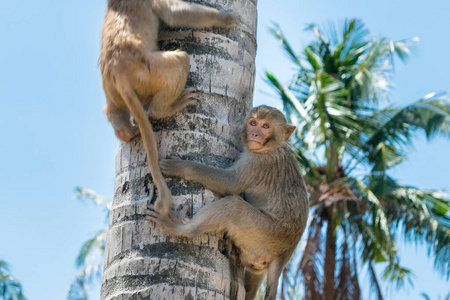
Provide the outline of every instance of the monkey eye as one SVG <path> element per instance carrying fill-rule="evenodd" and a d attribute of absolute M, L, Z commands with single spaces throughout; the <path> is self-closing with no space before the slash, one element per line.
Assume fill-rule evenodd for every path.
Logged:
<path fill-rule="evenodd" d="M 248 123 L 252 126 L 256 126 L 257 125 L 255 120 L 252 120 Z"/>
<path fill-rule="evenodd" d="M 265 130 L 266 129 L 270 128 L 269 124 L 266 123 L 262 126 Z"/>

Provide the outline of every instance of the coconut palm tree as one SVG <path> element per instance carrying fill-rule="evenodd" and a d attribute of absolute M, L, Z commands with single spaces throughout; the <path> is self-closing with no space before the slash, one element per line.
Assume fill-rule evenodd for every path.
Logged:
<path fill-rule="evenodd" d="M 8 263 L 3 260 L 0 260 L 0 299 L 9 300 L 24 300 L 26 299 L 23 294 L 22 284 L 15 278 L 11 275 Z"/>
<path fill-rule="evenodd" d="M 305 299 L 361 299 L 361 290 L 359 280 L 361 270 L 365 269 L 371 277 L 370 285 L 377 299 L 383 299 L 379 279 L 374 268 L 375 264 L 384 263 L 383 279 L 395 283 L 400 287 L 411 279 L 411 272 L 400 265 L 400 258 L 397 252 L 396 241 L 401 238 L 414 243 L 425 242 L 435 261 L 435 267 L 448 279 L 450 275 L 450 238 L 449 197 L 441 192 L 421 190 L 415 187 L 401 185 L 389 176 L 389 170 L 407 159 L 407 151 L 411 146 L 416 133 L 422 131 L 429 140 L 438 135 L 450 136 L 450 100 L 441 95 L 431 94 L 405 107 L 396 107 L 387 103 L 395 57 L 406 60 L 416 39 L 397 41 L 373 37 L 361 20 L 348 20 L 339 32 L 333 25 L 326 31 L 313 24 L 307 28 L 316 38 L 297 55 L 277 25 L 270 28 L 273 35 L 280 41 L 285 52 L 298 70 L 291 83 L 283 86 L 273 74 L 266 72 L 267 83 L 280 95 L 288 120 L 298 127 L 293 142 L 310 190 L 311 217 L 304 252 L 300 259 L 293 260 L 283 275 L 283 294 L 292 293 L 294 287 L 304 281 Z"/>
<path fill-rule="evenodd" d="M 243 286 L 241 267 L 233 258 L 234 253 L 223 236 L 205 235 L 191 241 L 181 238 L 168 236 L 155 225 L 145 221 L 144 214 L 147 204 L 155 199 L 156 192 L 149 174 L 144 149 L 138 136 L 129 143 L 121 143 L 116 160 L 116 176 L 114 200 L 110 211 L 109 228 L 106 237 L 105 257 L 101 296 L 101 300 L 122 299 L 242 299 L 245 293 Z M 242 150 L 240 139 L 240 126 L 251 106 L 255 71 L 254 62 L 256 51 L 256 1 L 220 1 L 206 0 L 201 3 L 239 15 L 241 23 L 236 30 L 172 28 L 163 28 L 160 33 L 160 49 L 165 50 L 183 49 L 190 54 L 190 72 L 187 85 L 199 88 L 199 102 L 170 118 L 162 120 L 152 120 L 158 144 L 159 156 L 173 155 L 212 165 L 226 167 L 232 164 Z M 189 204 L 193 213 L 204 204 L 213 200 L 215 195 L 200 185 L 173 178 L 167 178 L 168 185 L 175 199 L 175 209 L 182 204 Z"/>

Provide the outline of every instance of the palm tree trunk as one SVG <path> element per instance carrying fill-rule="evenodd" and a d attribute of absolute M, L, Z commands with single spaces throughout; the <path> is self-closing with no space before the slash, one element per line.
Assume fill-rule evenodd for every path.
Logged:
<path fill-rule="evenodd" d="M 333 206 L 328 208 L 328 222 L 326 238 L 326 249 L 324 263 L 324 277 L 323 300 L 330 300 L 334 299 L 335 287 L 335 277 L 336 251 L 336 240 L 335 227 L 333 221 Z"/>
<path fill-rule="evenodd" d="M 110 212 L 109 229 L 106 242 L 105 261 L 101 296 L 102 300 L 131 299 L 243 299 L 245 295 L 242 277 L 242 267 L 228 255 L 231 251 L 221 236 L 205 235 L 191 241 L 165 235 L 158 227 L 145 221 L 143 213 L 148 202 L 155 197 L 155 189 L 148 171 L 145 152 L 140 137 L 121 144 L 116 158 L 116 173 L 114 201 Z M 251 106 L 255 73 L 254 62 L 256 51 L 256 0 L 217 1 L 204 0 L 195 2 L 238 14 L 242 22 L 238 29 L 230 31 L 217 29 L 202 30 L 163 28 L 160 35 L 160 47 L 165 50 L 182 49 L 190 54 L 191 64 L 187 86 L 198 87 L 200 98 L 197 104 L 172 117 L 154 123 L 160 157 L 175 155 L 183 158 L 221 167 L 226 167 L 233 163 L 242 149 L 240 127 Z M 173 178 L 166 178 L 175 199 L 175 208 L 182 204 L 190 204 L 193 214 L 202 206 L 215 199 L 213 193 L 196 184 Z"/>

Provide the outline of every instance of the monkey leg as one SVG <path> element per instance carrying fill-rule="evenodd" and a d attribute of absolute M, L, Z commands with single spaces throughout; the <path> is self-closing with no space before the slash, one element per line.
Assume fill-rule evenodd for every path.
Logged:
<path fill-rule="evenodd" d="M 144 212 L 145 216 L 145 219 L 151 222 L 155 223 L 163 229 L 168 234 L 177 236 L 181 234 L 179 234 L 178 228 L 188 221 L 187 214 L 189 210 L 189 206 L 185 205 L 179 212 L 175 212 L 171 210 L 164 214 L 160 214 L 156 209 L 155 205 L 151 204 L 148 204 L 147 208 Z"/>
<path fill-rule="evenodd" d="M 268 269 L 267 276 L 266 292 L 264 300 L 276 300 L 277 291 L 279 278 L 282 272 L 282 271 L 288 262 L 290 257 L 289 255 L 287 258 L 283 257 L 279 257 L 273 260 Z"/>
<path fill-rule="evenodd" d="M 246 290 L 245 299 L 248 300 L 252 300 L 255 298 L 259 288 L 266 274 L 266 272 L 260 273 L 259 274 L 253 273 L 247 270 L 245 270 L 244 278 L 245 286 L 245 292 Z"/>
<path fill-rule="evenodd" d="M 176 101 L 172 102 L 172 105 L 169 106 L 165 104 L 171 102 L 166 100 L 172 97 L 168 97 L 166 91 L 161 91 L 156 94 L 152 97 L 148 111 L 149 115 L 156 118 L 163 118 L 171 116 L 185 108 L 187 106 L 195 103 L 198 96 L 195 88 L 187 88 L 189 89 L 184 89 Z"/>
<path fill-rule="evenodd" d="M 180 230 L 183 234 L 194 237 L 204 233 L 209 233 L 216 232 L 221 233 L 226 232 L 237 245 L 242 245 L 245 249 L 248 243 L 258 243 L 258 239 L 267 235 L 267 232 L 273 230 L 272 222 L 269 221 L 265 215 L 238 196 L 227 196 L 202 207 L 193 217 L 188 223 L 183 226 Z M 255 254 L 255 258 L 261 256 Z"/>
<path fill-rule="evenodd" d="M 182 110 L 187 106 L 196 103 L 198 98 L 197 89 L 195 88 L 187 88 L 182 91 L 178 99 L 174 102 L 170 108 L 170 110 L 174 113 L 175 113 Z"/>
<path fill-rule="evenodd" d="M 237 247 L 241 249 L 241 259 L 245 265 L 252 267 L 254 263 L 256 264 L 254 272 L 263 271 L 267 267 L 261 267 L 269 264 L 273 257 L 269 248 L 271 243 L 266 243 L 267 239 L 274 231 L 275 225 L 270 218 L 238 196 L 228 196 L 203 206 L 190 220 L 173 225 L 169 230 L 165 229 L 172 234 L 192 238 L 204 233 L 226 233 L 234 242 Z M 154 206 L 150 204 L 145 212 L 147 220 L 164 225 L 164 216 L 159 215 L 155 210 Z"/>
<path fill-rule="evenodd" d="M 120 107 L 116 104 L 123 102 L 121 99 L 119 94 L 104 80 L 103 82 L 104 92 L 105 90 L 106 102 L 104 108 L 104 112 L 112 125 L 114 129 L 116 136 L 123 141 L 128 142 L 135 136 L 138 132 L 137 128 L 131 124 L 129 110 L 124 106 Z"/>
<path fill-rule="evenodd" d="M 149 54 L 148 63 L 147 62 L 150 76 L 149 83 L 157 86 L 152 88 L 152 98 L 149 105 L 149 114 L 157 118 L 162 118 L 170 116 L 174 114 L 188 105 L 193 103 L 193 100 L 197 98 L 196 89 L 187 89 L 183 90 L 186 82 L 189 69 L 189 57 L 186 52 L 180 51 L 160 51 Z"/>

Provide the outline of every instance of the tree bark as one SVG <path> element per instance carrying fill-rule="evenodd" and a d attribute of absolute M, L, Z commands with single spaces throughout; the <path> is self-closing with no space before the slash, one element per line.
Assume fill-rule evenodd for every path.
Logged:
<path fill-rule="evenodd" d="M 144 220 L 144 211 L 148 203 L 156 199 L 156 191 L 149 173 L 141 138 L 137 137 L 129 143 L 121 143 L 116 159 L 116 173 L 114 201 L 110 212 L 109 227 L 106 241 L 105 260 L 101 296 L 101 300 L 152 299 L 245 299 L 242 269 L 232 250 L 229 242 L 221 236 L 204 235 L 191 241 L 181 238 L 168 236 L 154 225 Z M 158 141 L 159 156 L 173 155 L 218 167 L 229 167 L 242 151 L 240 127 L 251 106 L 255 73 L 254 61 L 256 53 L 256 0 L 201 0 L 195 2 L 239 15 L 242 24 L 235 30 L 209 29 L 204 30 L 162 28 L 160 35 L 160 47 L 164 50 L 182 49 L 190 54 L 190 71 L 186 87 L 197 87 L 200 95 L 198 103 L 170 118 L 152 122 Z M 195 213 L 199 208 L 217 198 L 212 192 L 204 189 L 201 185 L 174 178 L 165 178 L 175 199 L 174 208 L 187 203 L 191 208 L 191 213 Z"/>

